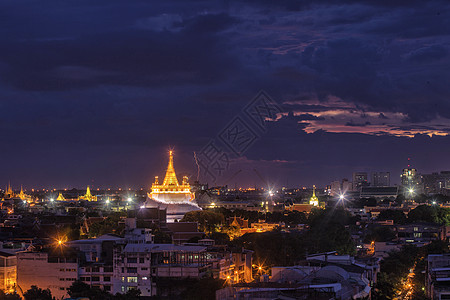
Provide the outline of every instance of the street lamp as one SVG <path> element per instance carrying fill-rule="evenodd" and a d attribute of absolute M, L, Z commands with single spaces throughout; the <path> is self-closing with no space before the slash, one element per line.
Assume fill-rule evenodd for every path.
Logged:
<path fill-rule="evenodd" d="M 415 193 L 415 191 L 413 187 L 409 187 L 411 188 L 408 188 L 407 192 L 408 192 L 410 199 L 411 200 L 412 200 Z"/>

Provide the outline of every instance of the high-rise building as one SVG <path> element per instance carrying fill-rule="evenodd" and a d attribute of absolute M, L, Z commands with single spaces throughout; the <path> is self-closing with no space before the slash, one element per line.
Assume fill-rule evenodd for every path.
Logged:
<path fill-rule="evenodd" d="M 406 192 L 410 194 L 417 194 L 422 192 L 422 178 L 418 173 L 416 169 L 408 167 L 402 170 L 401 179 L 401 184 L 406 194 Z"/>
<path fill-rule="evenodd" d="M 381 187 L 390 186 L 390 172 L 373 172 L 372 175 L 372 180 L 371 185 L 377 187 Z"/>
<path fill-rule="evenodd" d="M 340 194 L 341 192 L 341 183 L 338 181 L 334 181 L 332 182 L 331 182 L 329 195 L 332 196 L 336 196 Z"/>
<path fill-rule="evenodd" d="M 351 183 L 348 179 L 344 178 L 342 181 L 342 192 L 344 193 L 349 192 L 353 190 L 352 181 Z"/>
<path fill-rule="evenodd" d="M 358 191 L 364 186 L 368 186 L 368 173 L 366 172 L 354 172 L 353 175 L 353 189 L 354 191 Z"/>
<path fill-rule="evenodd" d="M 425 174 L 422 176 L 424 188 L 424 192 L 430 194 L 438 194 L 436 193 L 448 194 L 448 193 L 450 189 L 450 172 L 448 171 L 442 171 L 439 173 Z"/>

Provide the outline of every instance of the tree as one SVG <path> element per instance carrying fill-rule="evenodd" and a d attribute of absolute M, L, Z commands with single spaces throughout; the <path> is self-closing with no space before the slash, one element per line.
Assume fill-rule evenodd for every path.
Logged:
<path fill-rule="evenodd" d="M 138 289 L 133 289 L 129 290 L 124 294 L 117 293 L 113 298 L 115 300 L 138 300 L 140 297 L 141 291 Z"/>
<path fill-rule="evenodd" d="M 229 236 L 229 240 L 232 240 L 241 236 L 241 232 L 240 227 L 229 225 L 231 226 L 225 226 L 222 228 L 222 232 L 227 234 Z"/>
<path fill-rule="evenodd" d="M 371 232 L 364 237 L 364 242 L 367 243 L 371 243 L 372 241 L 379 242 L 387 242 L 391 241 L 396 238 L 396 234 L 391 228 L 384 226 L 379 226 L 374 228 L 373 228 Z"/>
<path fill-rule="evenodd" d="M 5 294 L 6 293 L 2 290 L 0 290 L 0 300 L 21 300 L 21 298 L 18 294 L 14 292 L 15 293 Z"/>
<path fill-rule="evenodd" d="M 207 233 L 211 233 L 218 230 L 219 225 L 224 224 L 224 215 L 220 213 L 213 212 L 213 211 L 202 210 L 200 211 L 193 211 L 186 213 L 180 222 L 198 222 L 201 231 Z"/>
<path fill-rule="evenodd" d="M 124 225 L 119 225 L 121 219 L 124 215 L 124 213 L 118 212 L 114 212 L 109 215 L 106 219 L 100 222 L 94 223 L 90 226 L 89 231 L 89 237 L 97 237 L 106 234 L 113 233 L 120 234 L 120 232 L 124 229 Z"/>
<path fill-rule="evenodd" d="M 403 211 L 394 209 L 389 209 L 381 211 L 377 219 L 380 220 L 393 220 L 395 224 L 402 224 L 406 223 L 407 218 Z"/>
<path fill-rule="evenodd" d="M 421 222 L 426 222 L 438 224 L 445 225 L 449 224 L 449 210 L 446 208 L 441 208 L 437 206 L 424 205 L 420 205 L 410 211 L 408 215 L 408 223 Z"/>
<path fill-rule="evenodd" d="M 191 300 L 201 299 L 208 300 L 208 299 L 212 300 L 216 299 L 215 292 L 223 287 L 224 281 L 219 279 L 215 279 L 210 277 L 205 278 L 201 279 L 192 284 L 188 285 L 188 289 L 182 293 L 182 299 Z"/>
<path fill-rule="evenodd" d="M 48 289 L 43 290 L 33 285 L 30 289 L 25 292 L 23 296 L 24 296 L 25 300 L 52 300 L 54 299 L 51 294 L 51 291 Z"/>
<path fill-rule="evenodd" d="M 100 289 L 100 288 L 96 287 L 92 287 L 85 283 L 81 281 L 78 280 L 73 282 L 71 286 L 68 289 L 68 294 L 73 298 L 83 297 L 87 297 L 91 300 L 101 300 L 112 299 L 113 296 L 107 292 Z"/>

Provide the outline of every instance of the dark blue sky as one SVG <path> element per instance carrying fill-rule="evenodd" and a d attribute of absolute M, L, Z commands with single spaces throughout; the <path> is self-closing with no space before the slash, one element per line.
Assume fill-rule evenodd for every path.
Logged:
<path fill-rule="evenodd" d="M 6 0 L 0 2 L 0 141 L 0 182 L 3 187 L 10 179 L 14 186 L 67 188 L 91 185 L 95 187 L 149 187 L 154 175 L 163 176 L 169 146 L 175 149 L 175 166 L 178 173 L 198 177 L 193 152 L 197 153 L 239 114 L 260 90 L 264 90 L 281 105 L 282 111 L 241 157 L 230 159 L 227 172 L 215 180 L 217 184 L 264 185 L 263 180 L 276 186 L 293 186 L 324 185 L 333 180 L 350 177 L 353 171 L 390 171 L 395 184 L 409 156 L 414 166 L 424 173 L 449 169 L 450 129 L 450 5 L 448 1 L 363 0 L 323 1 L 153 1 L 62 1 Z M 239 175 L 229 179 L 239 169 Z"/>

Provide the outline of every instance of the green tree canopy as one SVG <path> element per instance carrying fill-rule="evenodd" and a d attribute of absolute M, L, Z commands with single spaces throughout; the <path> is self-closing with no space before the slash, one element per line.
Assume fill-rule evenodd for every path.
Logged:
<path fill-rule="evenodd" d="M 198 222 L 200 230 L 206 233 L 216 232 L 219 226 L 225 222 L 223 214 L 208 210 L 201 210 L 199 211 L 193 211 L 186 213 L 180 222 Z"/>
<path fill-rule="evenodd" d="M 381 211 L 377 219 L 380 220 L 393 220 L 395 224 L 402 224 L 406 223 L 407 219 L 406 215 L 402 212 L 404 211 L 393 209 L 389 209 Z"/>
<path fill-rule="evenodd" d="M 39 287 L 33 285 L 30 289 L 26 291 L 23 295 L 25 299 L 26 300 L 52 300 L 55 298 L 53 298 L 50 290 L 48 289 L 42 290 L 44 289 L 38 288 Z"/>
<path fill-rule="evenodd" d="M 426 222 L 438 224 L 443 225 L 450 225 L 450 209 L 434 205 L 430 206 L 431 205 L 420 205 L 410 211 L 408 215 L 408 223 L 421 222 Z"/>

